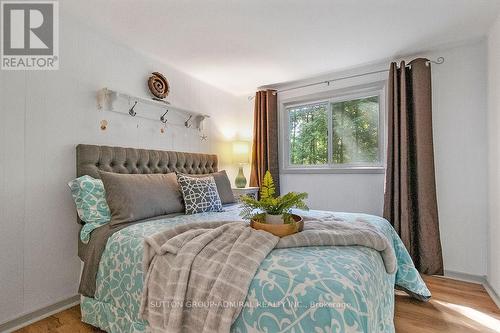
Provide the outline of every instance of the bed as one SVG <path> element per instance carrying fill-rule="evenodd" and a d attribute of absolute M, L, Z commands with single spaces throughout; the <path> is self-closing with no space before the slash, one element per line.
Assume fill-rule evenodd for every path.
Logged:
<path fill-rule="evenodd" d="M 364 214 L 332 213 L 339 218 L 350 222 L 360 218 L 371 223 L 383 233 L 392 244 L 397 260 L 397 270 L 395 274 L 387 274 L 379 252 L 369 248 L 358 246 L 326 246 L 278 249 L 273 250 L 261 264 L 248 289 L 247 302 L 253 306 L 244 307 L 231 328 L 231 332 L 394 332 L 394 287 L 401 289 L 418 299 L 426 301 L 431 295 L 414 266 L 401 241 L 389 223 L 382 218 Z M 142 269 L 144 238 L 177 225 L 194 222 L 240 220 L 238 204 L 224 206 L 224 212 L 189 215 L 176 214 L 158 217 L 116 228 L 103 226 L 93 231 L 88 244 L 79 246 L 79 255 L 85 263 L 80 286 L 82 321 L 110 332 L 148 332 L 148 323 L 140 317 L 139 312 L 144 276 Z M 86 175 L 99 178 L 98 170 L 122 173 L 166 173 L 176 171 L 191 174 L 204 174 L 218 171 L 217 156 L 211 155 L 86 145 L 78 145 L 77 150 L 77 176 Z M 320 211 L 296 212 L 304 216 L 314 217 L 329 213 Z"/>

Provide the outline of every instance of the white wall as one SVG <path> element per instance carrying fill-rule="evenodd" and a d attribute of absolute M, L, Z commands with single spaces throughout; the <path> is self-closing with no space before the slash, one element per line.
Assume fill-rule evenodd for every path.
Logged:
<path fill-rule="evenodd" d="M 495 290 L 498 296 L 500 293 L 500 191 L 500 98 L 500 16 L 490 31 L 488 39 L 488 90 L 489 112 L 488 116 L 489 150 L 489 200 L 488 259 L 488 282 Z"/>
<path fill-rule="evenodd" d="M 60 71 L 0 72 L 0 323 L 4 322 L 76 295 L 79 278 L 80 265 L 77 255 L 77 226 L 74 206 L 66 183 L 75 176 L 75 144 L 88 143 L 192 151 L 217 152 L 216 144 L 223 139 L 228 127 L 236 134 L 247 125 L 236 121 L 234 113 L 246 107 L 245 98 L 237 98 L 196 80 L 169 66 L 148 58 L 126 47 L 118 45 L 62 12 L 60 28 Z M 187 134 L 183 128 L 170 128 L 165 135 L 160 135 L 160 123 L 109 113 L 99 113 L 96 109 L 95 91 L 106 86 L 147 97 L 146 79 L 151 71 L 160 71 L 166 75 L 171 85 L 171 102 L 185 108 L 210 114 L 210 141 L 202 143 L 194 130 Z M 99 124 L 100 119 L 107 119 L 109 123 L 108 131 L 100 131 Z"/>
<path fill-rule="evenodd" d="M 361 212 L 376 215 L 382 215 L 383 200 L 384 174 L 312 174 L 308 175 L 304 174 L 282 174 L 280 178 L 281 184 L 281 191 L 285 193 L 292 191 L 305 192 L 309 193 L 308 203 L 311 209 L 316 209 L 337 211 L 344 212 Z"/>
<path fill-rule="evenodd" d="M 432 59 L 442 55 L 446 60 L 444 64 L 433 67 L 433 124 L 437 187 L 440 228 L 445 270 L 482 276 L 486 275 L 487 261 L 486 241 L 487 237 L 487 187 L 488 183 L 487 172 L 487 98 L 486 43 L 482 40 L 477 42 L 447 50 L 440 50 L 427 55 Z"/>
<path fill-rule="evenodd" d="M 486 272 L 487 196 L 487 146 L 486 77 L 486 42 L 482 40 L 451 48 L 438 50 L 421 55 L 433 59 L 443 55 L 447 61 L 441 65 L 434 65 L 432 72 L 434 142 L 439 212 L 445 270 L 485 276 Z M 280 178 L 283 191 L 305 191 L 310 193 L 310 204 L 312 208 L 340 211 L 363 212 L 382 216 L 383 206 L 384 174 L 282 174 Z M 335 82 L 332 87 L 318 87 L 296 90 L 280 94 L 280 101 L 296 96 L 312 94 L 321 91 L 386 79 L 388 73 L 383 73 L 354 79 Z M 384 63 L 320 77 L 291 85 L 366 72 L 387 68 L 388 64 Z"/>
<path fill-rule="evenodd" d="M 238 172 L 238 167 L 231 161 L 232 147 L 231 142 L 236 140 L 247 141 L 251 148 L 253 133 L 253 109 L 254 105 L 253 100 L 249 101 L 247 96 L 239 96 L 238 103 L 232 111 L 226 113 L 221 117 L 217 117 L 217 128 L 219 132 L 212 148 L 217 152 L 219 156 L 220 168 L 226 170 L 230 180 L 234 186 L 234 180 Z M 247 186 L 249 186 L 250 176 L 250 163 L 243 166 L 245 176 L 247 180 Z M 248 158 L 251 159 L 251 150 Z"/>

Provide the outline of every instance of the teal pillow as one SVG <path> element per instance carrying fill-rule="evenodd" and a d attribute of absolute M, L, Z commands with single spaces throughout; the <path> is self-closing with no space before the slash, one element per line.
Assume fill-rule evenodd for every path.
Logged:
<path fill-rule="evenodd" d="M 106 201 L 105 191 L 103 183 L 100 179 L 96 179 L 87 175 L 84 175 L 69 182 L 68 185 L 70 188 L 76 207 L 78 215 L 85 224 L 81 229 L 80 236 L 83 242 L 87 243 L 89 239 L 91 231 L 105 224 L 109 223 L 111 219 L 111 215 L 109 207 Z"/>

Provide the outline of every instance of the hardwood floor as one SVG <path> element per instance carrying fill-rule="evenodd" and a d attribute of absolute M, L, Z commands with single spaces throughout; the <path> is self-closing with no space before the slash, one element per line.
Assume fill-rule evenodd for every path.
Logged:
<path fill-rule="evenodd" d="M 395 325 L 397 332 L 419 333 L 448 332 L 461 333 L 488 332 L 500 332 L 500 310 L 492 300 L 482 285 L 464 282 L 438 277 L 423 277 L 433 296 L 429 303 L 421 303 L 404 294 L 398 293 L 396 297 Z"/>
<path fill-rule="evenodd" d="M 395 319 L 396 331 L 406 333 L 448 333 L 500 332 L 500 310 L 494 303 L 481 285 L 437 277 L 424 277 L 427 284 L 433 295 L 432 301 L 425 303 L 419 302 L 402 293 L 397 292 L 396 299 Z M 17 331 L 23 333 L 53 332 L 58 333 L 74 333 L 103 332 L 97 329 L 85 324 L 80 321 L 80 310 L 77 306 L 54 315 Z"/>
<path fill-rule="evenodd" d="M 31 333 L 79 333 L 102 332 L 101 330 L 81 322 L 80 307 L 76 306 L 69 309 L 53 315 L 38 322 L 37 322 L 14 332 Z"/>

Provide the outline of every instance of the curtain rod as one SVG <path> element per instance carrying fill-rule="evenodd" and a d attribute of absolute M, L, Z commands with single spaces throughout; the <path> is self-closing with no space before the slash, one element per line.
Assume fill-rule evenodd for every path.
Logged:
<path fill-rule="evenodd" d="M 292 87 L 278 90 L 272 94 L 274 95 L 277 93 L 294 90 L 323 84 L 329 86 L 331 82 L 333 82 L 347 79 L 359 77 L 369 75 L 381 73 L 390 71 L 388 69 L 383 69 L 385 70 L 380 70 L 363 73 L 347 76 L 316 82 L 299 86 Z M 445 63 L 445 58 L 441 56 L 434 60 L 429 60 L 425 63 L 428 65 L 432 63 L 437 65 Z M 248 99 L 249 101 L 253 100 L 256 96 L 249 96 Z M 410 66 L 408 63 L 407 67 Z"/>

